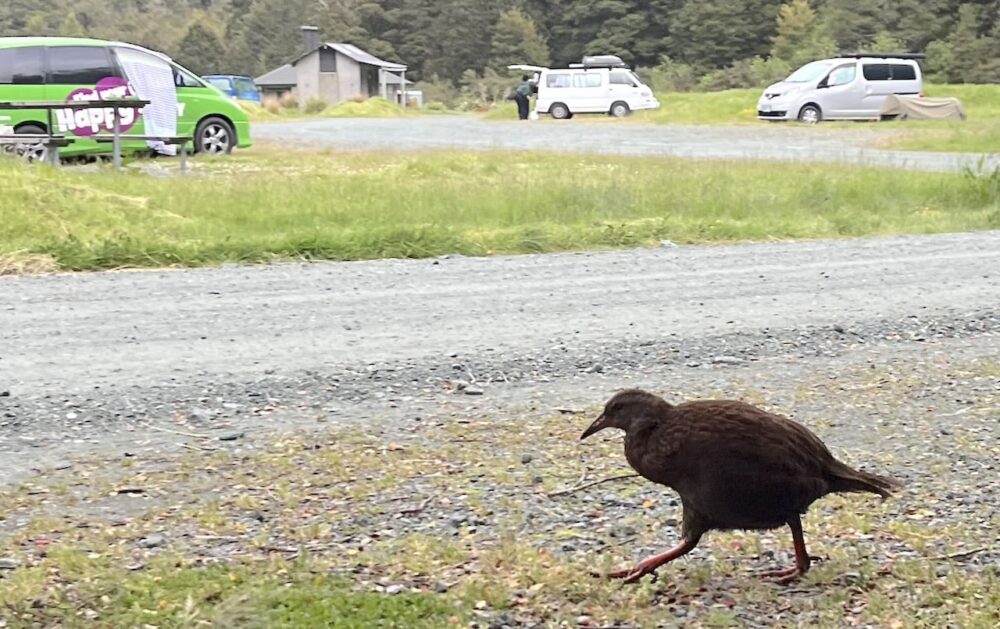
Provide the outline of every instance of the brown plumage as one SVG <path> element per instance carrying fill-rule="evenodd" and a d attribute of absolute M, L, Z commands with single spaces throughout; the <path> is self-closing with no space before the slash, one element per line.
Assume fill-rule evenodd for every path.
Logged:
<path fill-rule="evenodd" d="M 673 405 L 650 393 L 636 389 L 619 392 L 608 401 L 603 412 L 583 434 L 581 440 L 607 427 L 625 430 L 625 456 L 632 467 L 645 478 L 672 488 L 680 494 L 683 510 L 680 545 L 666 552 L 646 559 L 634 568 L 615 571 L 608 576 L 632 582 L 693 549 L 703 534 L 711 530 L 748 529 L 771 529 L 788 525 L 792 531 L 797 565 L 789 569 L 765 574 L 789 582 L 809 570 L 810 561 L 802 535 L 800 516 L 816 500 L 833 492 L 871 492 L 887 498 L 899 485 L 896 481 L 856 470 L 835 459 L 820 439 L 801 424 L 736 400 L 702 400 Z"/>

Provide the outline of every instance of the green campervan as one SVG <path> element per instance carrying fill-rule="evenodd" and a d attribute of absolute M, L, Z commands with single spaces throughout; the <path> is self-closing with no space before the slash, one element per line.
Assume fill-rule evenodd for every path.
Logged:
<path fill-rule="evenodd" d="M 119 125 L 125 140 L 122 145 L 125 150 L 146 150 L 147 143 L 139 140 L 127 141 L 128 135 L 165 136 L 191 136 L 195 152 L 220 154 L 251 145 L 248 117 L 242 109 L 220 91 L 160 53 L 126 43 L 80 38 L 0 38 L 0 103 L 53 102 L 139 97 L 152 103 L 141 110 L 120 110 Z M 43 110 L 0 110 L 0 133 L 37 134 L 51 133 L 72 138 L 74 142 L 59 152 L 66 156 L 105 152 L 110 150 L 108 144 L 95 141 L 92 136 L 111 132 L 114 121 L 113 109 L 57 109 L 50 113 Z M 51 117 L 53 130 L 47 129 Z"/>

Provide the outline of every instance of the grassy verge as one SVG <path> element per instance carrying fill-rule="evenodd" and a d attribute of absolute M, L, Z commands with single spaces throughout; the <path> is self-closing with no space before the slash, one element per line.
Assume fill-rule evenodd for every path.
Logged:
<path fill-rule="evenodd" d="M 969 122 L 933 123 L 907 122 L 905 131 L 901 136 L 888 138 L 877 143 L 881 147 L 901 150 L 982 153 L 1000 153 L 1000 122 L 989 122 L 974 124 Z"/>
<path fill-rule="evenodd" d="M 961 231 L 1000 227 L 1000 191 L 995 176 L 915 173 L 825 165 L 701 162 L 677 159 L 623 158 L 541 154 L 518 155 L 516 162 L 503 153 L 354 154 L 293 152 L 260 148 L 220 160 L 198 160 L 193 177 L 151 177 L 137 171 L 123 176 L 108 171 L 84 172 L 28 167 L 10 160 L 0 160 L 5 191 L 0 200 L 0 259 L 9 273 L 36 267 L 81 270 L 128 266 L 201 265 L 286 259 L 356 259 L 434 256 L 449 253 L 481 255 L 654 245 L 662 238 L 684 243 Z"/>
<path fill-rule="evenodd" d="M 677 506 L 670 492 L 635 479 L 559 495 L 556 491 L 624 472 L 620 439 L 602 438 L 579 445 L 578 434 L 591 415 L 536 418 L 430 418 L 416 426 L 388 428 L 375 423 L 305 435 L 269 437 L 240 452 L 212 451 L 211 441 L 193 447 L 198 453 L 74 460 L 73 468 L 0 493 L 0 609 L 8 627 L 53 626 L 188 628 L 197 626 L 286 627 L 450 626 L 476 619 L 484 625 L 608 626 L 644 627 L 683 622 L 698 626 L 930 626 L 995 627 L 1000 603 L 1000 571 L 975 559 L 976 549 L 990 557 L 998 521 L 989 493 L 957 506 L 949 498 L 959 477 L 987 489 L 989 480 L 953 466 L 955 458 L 984 466 L 997 451 L 991 430 L 953 437 L 945 451 L 929 402 L 970 412 L 969 418 L 986 423 L 997 414 L 993 398 L 979 398 L 974 408 L 955 401 L 950 389 L 901 409 L 913 391 L 932 391 L 942 380 L 987 383 L 998 373 L 995 360 L 957 364 L 908 362 L 877 370 L 865 366 L 788 385 L 798 399 L 800 419 L 821 428 L 833 417 L 853 417 L 882 440 L 906 428 L 919 466 L 855 446 L 850 454 L 876 469 L 908 470 L 908 489 L 887 503 L 859 496 L 831 496 L 814 505 L 805 520 L 811 552 L 825 558 L 796 587 L 779 587 L 752 574 L 788 560 L 788 533 L 711 533 L 691 556 L 662 570 L 661 580 L 623 586 L 588 574 L 628 562 L 676 537 Z M 745 392 L 749 400 L 768 405 L 756 387 Z"/>
<path fill-rule="evenodd" d="M 243 101 L 240 102 L 241 107 L 246 111 L 252 122 L 269 122 L 293 119 L 326 118 L 395 118 L 414 117 L 424 115 L 454 115 L 460 113 L 437 106 L 430 106 L 422 108 L 403 108 L 396 104 L 376 96 L 362 101 L 352 100 L 329 106 L 319 111 L 306 111 L 297 107 L 284 107 L 280 105 L 263 106 Z"/>
<path fill-rule="evenodd" d="M 756 123 L 756 103 L 762 91 L 757 89 L 733 89 L 708 93 L 665 93 L 657 95 L 661 103 L 661 108 L 657 110 L 636 112 L 634 118 L 638 121 L 659 124 L 723 124 Z"/>
<path fill-rule="evenodd" d="M 878 143 L 883 147 L 905 150 L 989 153 L 1000 153 L 1000 87 L 993 85 L 928 85 L 926 91 L 929 97 L 957 97 L 962 101 L 969 119 L 962 122 L 938 122 L 910 121 L 892 126 L 902 132 Z"/>
<path fill-rule="evenodd" d="M 399 118 L 419 115 L 420 110 L 405 109 L 396 104 L 381 98 L 370 98 L 362 101 L 347 101 L 326 107 L 320 111 L 308 111 L 298 108 L 288 108 L 284 107 L 270 108 L 247 102 L 240 102 L 241 107 L 246 111 L 252 122 L 265 122 L 291 119 L 322 118 Z"/>
<path fill-rule="evenodd" d="M 191 559 L 178 555 L 160 557 L 138 572 L 75 546 L 54 550 L 49 566 L 58 571 L 57 577 L 37 569 L 26 569 L 0 583 L 0 600 L 4 600 L 7 627 L 55 626 L 112 628 L 152 626 L 181 629 L 198 626 L 272 627 L 338 627 L 362 629 L 373 626 L 416 627 L 427 628 L 456 626 L 467 614 L 428 594 L 409 592 L 390 597 L 374 592 L 355 591 L 343 578 L 324 575 L 308 562 L 270 561 L 259 565 L 235 564 L 224 566 L 193 567 Z M 24 607 L 24 600 L 35 600 L 34 610 Z M 48 590 L 48 597 L 35 598 L 42 587 Z M 70 591 L 64 585 L 79 584 Z"/>

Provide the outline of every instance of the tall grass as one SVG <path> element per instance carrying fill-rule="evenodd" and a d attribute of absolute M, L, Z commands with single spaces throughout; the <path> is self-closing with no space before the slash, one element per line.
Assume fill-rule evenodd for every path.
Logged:
<path fill-rule="evenodd" d="M 662 106 L 657 110 L 635 112 L 634 120 L 661 124 L 729 124 L 757 122 L 756 115 L 756 105 L 761 93 L 760 89 L 733 89 L 707 93 L 667 93 L 657 94 Z"/>
<path fill-rule="evenodd" d="M 270 101 L 264 106 L 248 102 L 240 102 L 241 106 L 253 122 L 263 122 L 310 117 L 315 118 L 340 118 L 344 117 L 361 118 L 396 118 L 419 114 L 419 110 L 402 108 L 398 104 L 379 97 L 350 100 L 332 105 L 328 105 L 318 99 L 307 102 L 304 108 L 299 108 L 292 99 L 284 102 Z"/>
<path fill-rule="evenodd" d="M 958 231 L 1000 227 L 999 195 L 972 176 L 904 172 L 822 165 L 698 162 L 676 159 L 586 157 L 566 155 L 444 152 L 421 154 L 323 154 L 259 149 L 225 160 L 199 161 L 200 176 L 153 178 L 139 174 L 85 173 L 31 167 L 0 159 L 0 177 L 6 184 L 0 201 L 0 259 L 43 255 L 66 269 L 97 269 L 121 266 L 196 265 L 289 258 L 353 259 L 433 256 L 448 253 L 480 255 L 651 245 L 663 238 L 685 243 Z"/>

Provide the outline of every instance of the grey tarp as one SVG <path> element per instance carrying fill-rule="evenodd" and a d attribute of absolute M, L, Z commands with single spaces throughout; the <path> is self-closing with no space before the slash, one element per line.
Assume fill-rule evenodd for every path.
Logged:
<path fill-rule="evenodd" d="M 966 115 L 960 99 L 955 98 L 932 98 L 909 96 L 890 95 L 886 98 L 879 112 L 881 120 L 966 120 Z"/>

